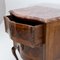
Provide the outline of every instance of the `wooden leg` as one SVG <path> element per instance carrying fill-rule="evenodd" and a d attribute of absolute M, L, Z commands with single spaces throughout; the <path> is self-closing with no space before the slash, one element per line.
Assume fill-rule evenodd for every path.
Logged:
<path fill-rule="evenodd" d="M 20 54 L 20 49 L 19 44 L 13 41 L 13 45 L 14 45 L 12 48 L 12 52 L 14 56 L 16 59 L 17 60 L 19 60 L 17 55 L 16 52 L 17 49 Z"/>
<path fill-rule="evenodd" d="M 19 60 L 16 53 L 16 48 L 14 47 L 12 47 L 12 52 L 16 59 L 17 60 Z"/>

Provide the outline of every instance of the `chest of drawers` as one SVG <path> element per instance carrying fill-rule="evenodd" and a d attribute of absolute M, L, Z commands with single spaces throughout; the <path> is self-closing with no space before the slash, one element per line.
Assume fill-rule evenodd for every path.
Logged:
<path fill-rule="evenodd" d="M 20 9 L 10 10 L 10 15 L 6 16 L 4 16 L 5 27 L 5 31 L 8 33 L 11 38 L 13 42 L 14 47 L 13 45 L 12 50 L 12 51 L 17 60 L 18 60 L 18 58 L 16 54 L 16 49 L 18 50 L 21 55 L 21 56 L 23 59 L 24 60 L 60 60 L 60 10 L 52 8 L 45 7 L 41 6 L 32 6 L 34 7 L 22 8 Z"/>

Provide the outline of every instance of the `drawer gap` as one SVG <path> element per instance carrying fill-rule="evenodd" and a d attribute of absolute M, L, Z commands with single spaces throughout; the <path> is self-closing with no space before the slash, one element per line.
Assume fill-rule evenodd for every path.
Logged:
<path fill-rule="evenodd" d="M 23 18 L 18 18 L 12 15 L 8 16 L 7 16 L 10 20 L 16 22 L 16 23 L 20 23 L 30 25 L 34 26 L 42 24 L 44 24 L 44 23 L 36 20 Z"/>

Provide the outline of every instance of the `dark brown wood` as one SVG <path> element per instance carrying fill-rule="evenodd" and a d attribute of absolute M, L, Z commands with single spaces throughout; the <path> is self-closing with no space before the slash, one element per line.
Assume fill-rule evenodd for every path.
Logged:
<path fill-rule="evenodd" d="M 13 42 L 13 46 L 14 45 L 12 49 L 12 51 L 17 60 L 18 60 L 18 58 L 15 51 L 17 49 L 21 55 L 21 56 L 23 59 L 24 60 L 60 60 L 60 40 L 59 42 L 60 38 L 60 10 L 51 8 L 38 6 L 34 6 L 34 7 L 25 8 L 12 10 L 11 9 L 10 14 L 9 16 L 5 16 L 4 18 L 5 24 L 5 29 L 6 31 L 10 36 Z"/>

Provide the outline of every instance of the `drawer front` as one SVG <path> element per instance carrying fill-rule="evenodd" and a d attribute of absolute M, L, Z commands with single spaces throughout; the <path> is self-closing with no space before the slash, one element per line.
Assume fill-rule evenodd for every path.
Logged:
<path fill-rule="evenodd" d="M 8 34 L 9 24 L 9 19 L 8 21 L 7 17 L 4 17 L 5 29 L 5 30 Z"/>
<path fill-rule="evenodd" d="M 16 38 L 21 40 L 22 39 L 24 43 L 23 44 L 27 44 L 28 46 L 30 43 L 33 48 L 36 44 L 37 45 L 42 44 L 43 36 L 43 26 L 41 25 L 34 27 L 32 27 L 20 24 L 18 24 L 20 25 L 16 24 Z M 27 43 L 25 43 L 25 42 L 26 42 Z"/>
<path fill-rule="evenodd" d="M 33 48 L 29 47 L 30 46 L 25 46 L 21 44 L 20 49 L 22 58 L 24 59 L 24 57 L 30 58 L 32 60 L 43 60 L 43 52 L 44 54 L 43 49 L 43 45 L 38 47 L 37 49 L 37 47 Z"/>
<path fill-rule="evenodd" d="M 39 45 L 42 44 L 43 36 L 43 25 L 31 26 L 26 24 L 18 23 L 12 21 L 7 17 L 5 17 L 4 21 L 5 19 L 5 26 L 6 30 L 10 35 L 11 39 L 19 43 L 29 46 L 33 47 L 37 47 L 37 45 L 41 46 Z M 8 32 L 8 30 L 9 30 L 9 31 Z"/>
<path fill-rule="evenodd" d="M 24 40 L 27 40 L 31 42 L 33 41 L 33 34 L 32 36 L 33 32 L 32 31 L 33 27 L 28 26 L 20 24 L 16 24 L 16 37 L 20 39 L 20 38 Z"/>
<path fill-rule="evenodd" d="M 15 37 L 16 33 L 15 35 L 16 31 L 15 33 L 15 23 L 9 20 L 9 18 L 5 16 L 4 19 L 5 26 L 5 30 L 10 36 L 11 37 L 15 36 L 13 37 Z"/>

